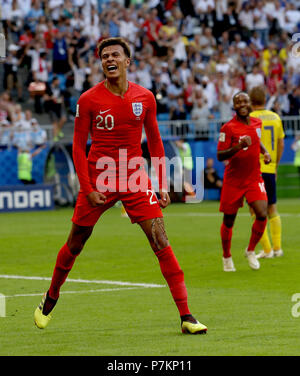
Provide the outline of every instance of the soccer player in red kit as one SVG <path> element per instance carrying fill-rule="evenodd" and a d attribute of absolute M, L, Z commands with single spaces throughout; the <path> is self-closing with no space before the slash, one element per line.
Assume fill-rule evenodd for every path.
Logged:
<path fill-rule="evenodd" d="M 129 169 L 130 162 L 142 157 L 141 144 L 142 129 L 144 125 L 151 157 L 164 158 L 164 150 L 156 118 L 156 103 L 153 94 L 148 90 L 127 80 L 127 69 L 130 64 L 130 48 L 122 38 L 109 38 L 99 43 L 98 52 L 106 79 L 84 93 L 78 100 L 73 143 L 73 157 L 80 184 L 80 189 L 72 220 L 73 224 L 67 241 L 58 254 L 50 286 L 41 303 L 35 311 L 34 318 L 36 325 L 40 328 L 45 328 L 51 318 L 50 313 L 58 300 L 60 289 L 89 236 L 102 213 L 121 200 L 132 223 L 138 223 L 146 235 L 157 258 L 163 275 L 167 282 L 181 318 L 181 329 L 183 333 L 198 334 L 206 332 L 207 328 L 192 316 L 187 303 L 187 292 L 182 271 L 170 245 L 165 231 L 161 207 L 165 208 L 170 202 L 166 187 L 165 167 L 155 166 L 159 179 L 160 201 L 156 196 L 146 172 L 139 166 Z M 144 189 L 130 189 L 130 179 L 139 171 L 139 181 L 144 180 Z M 88 157 L 86 159 L 86 145 L 90 133 L 92 142 Z"/>
<path fill-rule="evenodd" d="M 250 241 L 245 253 L 251 268 L 255 270 L 260 268 L 259 262 L 255 256 L 255 247 L 262 235 L 266 226 L 267 208 L 267 197 L 263 180 L 261 176 L 259 156 L 261 152 L 264 156 L 264 161 L 266 164 L 270 163 L 271 159 L 269 154 L 260 140 L 261 130 L 261 120 L 249 116 L 251 110 L 250 99 L 247 93 L 243 92 L 238 92 L 233 99 L 233 106 L 237 116 L 222 126 L 220 130 L 217 154 L 218 161 L 228 161 L 225 170 L 220 202 L 220 211 L 224 213 L 221 228 L 221 236 L 223 252 L 223 267 L 224 271 L 235 271 L 234 265 L 231 254 L 231 248 L 232 230 L 238 209 L 243 206 L 244 197 L 255 213 L 255 220 L 252 227 Z"/>

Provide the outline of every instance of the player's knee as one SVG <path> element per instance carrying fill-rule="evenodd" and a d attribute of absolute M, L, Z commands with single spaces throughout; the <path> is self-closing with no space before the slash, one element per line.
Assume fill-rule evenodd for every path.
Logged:
<path fill-rule="evenodd" d="M 78 226 L 75 228 L 73 228 L 67 242 L 68 245 L 71 253 L 74 255 L 78 255 L 82 250 L 86 242 L 91 235 L 92 231 L 93 231 L 93 227 L 84 227 Z"/>
<path fill-rule="evenodd" d="M 232 228 L 234 224 L 236 216 L 237 215 L 231 215 L 225 214 L 223 220 L 224 225 L 228 228 Z"/>
<path fill-rule="evenodd" d="M 265 207 L 261 208 L 258 211 L 257 209 L 256 215 L 256 219 L 259 220 L 264 221 L 267 217 L 268 213 L 267 208 L 268 207 L 264 208 Z"/>

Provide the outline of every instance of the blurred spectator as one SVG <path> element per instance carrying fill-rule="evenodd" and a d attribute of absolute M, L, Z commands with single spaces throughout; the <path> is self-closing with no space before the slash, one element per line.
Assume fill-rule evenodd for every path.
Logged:
<path fill-rule="evenodd" d="M 134 45 L 137 37 L 137 34 L 139 30 L 139 25 L 137 21 L 133 19 L 129 10 L 124 10 L 123 14 L 123 18 L 120 21 L 120 28 L 119 30 L 120 36 L 126 39 L 133 45 Z"/>
<path fill-rule="evenodd" d="M 189 115 L 200 97 L 207 108 L 218 117 L 228 116 L 231 111 L 229 100 L 232 91 L 249 89 L 253 86 L 262 84 L 266 86 L 269 105 L 283 114 L 299 115 L 299 96 L 297 88 L 300 84 L 300 61 L 291 42 L 292 35 L 299 32 L 300 14 L 300 1 L 260 0 L 241 1 L 219 0 L 150 0 L 87 0 L 5 0 L 2 5 L 2 26 L 7 38 L 7 57 L 0 67 L 2 91 L 7 90 L 9 99 L 0 96 L 0 111 L 6 111 L 9 123 L 14 121 L 13 101 L 31 106 L 34 97 L 34 114 L 40 114 L 43 108 L 45 84 L 51 87 L 53 75 L 60 78 L 60 93 L 67 112 L 73 114 L 80 94 L 103 79 L 103 75 L 97 55 L 97 42 L 111 36 L 121 36 L 127 38 L 133 53 L 133 57 L 128 76 L 129 80 L 139 83 L 153 91 L 157 99 L 158 113 L 170 113 L 179 98 L 183 98 L 186 111 Z"/>
<path fill-rule="evenodd" d="M 40 85 L 40 90 L 36 90 L 33 96 L 34 96 L 35 110 L 36 113 L 40 114 L 43 112 L 42 109 L 42 97 L 44 93 L 46 86 L 47 81 L 48 83 L 49 77 L 49 73 L 51 68 L 50 63 L 47 59 L 47 53 L 44 51 L 40 51 L 39 57 L 33 60 L 32 67 L 31 66 L 32 76 L 33 82 L 37 84 L 42 83 L 45 85 Z M 37 86 L 34 87 L 37 88 Z"/>
<path fill-rule="evenodd" d="M 54 141 L 58 141 L 63 135 L 62 129 L 67 119 L 64 113 L 64 99 L 62 91 L 60 88 L 60 82 L 58 77 L 53 77 L 51 84 L 47 83 L 46 91 L 44 97 L 44 107 L 46 112 L 48 113 L 53 126 L 53 136 Z"/>
<path fill-rule="evenodd" d="M 22 131 L 26 131 L 30 130 L 31 126 L 28 116 L 26 118 L 26 112 L 23 111 L 21 106 L 20 104 L 16 104 L 15 107 L 15 117 L 14 126 L 21 129 Z"/>
<path fill-rule="evenodd" d="M 136 70 L 136 79 L 138 84 L 150 90 L 152 89 L 152 76 L 150 70 L 150 66 L 143 60 L 141 60 Z"/>
<path fill-rule="evenodd" d="M 180 63 L 187 60 L 187 54 L 185 40 L 181 33 L 179 32 L 178 32 L 171 36 L 172 45 L 173 53 L 174 51 L 173 59 L 176 64 L 180 65 Z"/>
<path fill-rule="evenodd" d="M 210 77 L 206 76 L 205 75 L 202 79 L 202 82 L 201 82 L 203 90 L 203 94 L 205 101 L 206 104 L 209 110 L 212 110 L 215 105 L 216 107 L 217 101 L 217 95 L 215 85 L 213 81 Z"/>
<path fill-rule="evenodd" d="M 8 54 L 6 59 L 4 63 L 4 80 L 3 85 L 4 89 L 8 91 L 11 95 L 12 94 L 12 90 L 18 86 L 17 82 L 18 78 L 17 74 L 19 62 L 19 60 L 17 56 L 17 52 L 20 48 L 16 45 L 12 44 L 8 47 Z"/>
<path fill-rule="evenodd" d="M 191 113 L 191 117 L 194 122 L 195 131 L 196 139 L 199 140 L 208 140 L 209 136 L 209 120 L 214 118 L 213 114 L 210 111 L 206 102 L 206 99 L 202 97 L 203 98 L 198 98 L 197 102 L 194 105 Z"/>
<path fill-rule="evenodd" d="M 180 75 L 181 83 L 182 81 L 183 85 L 186 85 L 188 81 L 188 78 L 191 77 L 191 71 L 189 67 L 188 66 L 187 61 L 184 61 L 179 65 L 178 70 Z"/>
<path fill-rule="evenodd" d="M 247 74 L 246 77 L 246 87 L 249 92 L 253 87 L 258 86 L 264 86 L 265 80 L 264 81 L 264 76 L 260 71 L 259 63 L 256 63 L 253 67 L 252 72 Z"/>
<path fill-rule="evenodd" d="M 206 166 L 204 170 L 204 188 L 207 189 L 221 189 L 223 184 L 221 177 L 218 175 L 216 170 L 214 167 L 214 159 L 212 158 L 207 158 L 206 162 Z"/>
<path fill-rule="evenodd" d="M 185 85 L 184 86 L 184 92 L 183 94 L 185 107 L 187 112 L 190 113 L 193 107 L 193 102 L 194 92 L 196 89 L 196 83 L 194 77 L 191 75 L 187 77 L 187 81 Z"/>
<path fill-rule="evenodd" d="M 250 2 L 244 2 L 242 6 L 242 9 L 238 17 L 240 24 L 243 28 L 247 30 L 247 31 L 246 35 L 250 37 L 251 33 L 254 29 L 254 15 L 253 10 L 251 6 Z"/>
<path fill-rule="evenodd" d="M 187 118 L 187 114 L 186 109 L 184 103 L 184 99 L 181 97 L 177 98 L 177 102 L 176 106 L 172 107 L 170 110 L 170 120 L 186 120 Z M 189 128 L 187 124 L 176 123 L 172 123 L 171 126 L 171 134 L 174 135 L 184 137 L 189 133 Z"/>
<path fill-rule="evenodd" d="M 268 18 L 269 20 L 268 14 L 265 8 L 263 0 L 259 0 L 256 2 L 256 6 L 253 13 L 254 19 L 254 28 L 258 35 L 263 46 L 264 47 L 268 46 L 269 38 L 269 27 Z"/>
<path fill-rule="evenodd" d="M 53 48 L 53 65 L 52 70 L 53 68 L 53 73 L 58 74 L 64 74 L 69 70 L 67 46 L 67 43 L 63 33 L 62 32 L 58 30 L 55 35 L 54 43 Z"/>
<path fill-rule="evenodd" d="M 217 44 L 216 39 L 213 35 L 212 33 L 212 29 L 209 27 L 205 27 L 203 33 L 199 39 L 200 52 L 204 62 L 207 62 L 213 54 L 215 50 Z"/>
<path fill-rule="evenodd" d="M 231 78 L 227 81 L 228 80 L 223 80 L 222 77 L 217 85 L 218 92 L 219 98 L 218 102 L 219 104 L 218 110 L 219 108 L 220 118 L 223 120 L 228 120 L 232 118 L 233 111 L 232 106 L 232 101 L 233 97 L 236 93 L 240 91 L 236 84 L 236 80 L 235 78 Z"/>
<path fill-rule="evenodd" d="M 290 105 L 290 109 L 289 114 L 291 116 L 299 116 L 300 112 L 300 87 L 294 87 L 291 93 L 289 93 L 288 97 Z"/>
<path fill-rule="evenodd" d="M 150 12 L 146 14 L 145 22 L 141 25 L 143 29 L 144 29 L 149 40 L 154 49 L 154 51 L 158 51 L 158 46 L 157 41 L 159 37 L 159 31 L 162 26 L 162 25 L 161 21 L 157 18 L 158 13 L 157 9 L 153 8 Z"/>
<path fill-rule="evenodd" d="M 289 32 L 290 33 L 294 33 L 298 31 L 298 25 L 300 21 L 300 13 L 299 8 L 298 10 L 293 2 L 286 2 L 285 5 L 286 9 L 285 10 L 285 30 Z"/>
<path fill-rule="evenodd" d="M 20 149 L 27 149 L 32 147 L 32 145 L 29 128 L 23 128 L 24 123 L 24 121 L 22 125 L 22 123 L 20 123 L 13 128 L 12 141 L 12 145 L 17 148 Z"/>
<path fill-rule="evenodd" d="M 6 91 L 1 94 L 0 95 L 0 120 L 7 120 L 13 123 L 15 119 L 15 106 L 13 102 L 12 101 L 11 97 L 7 91 Z"/>
<path fill-rule="evenodd" d="M 41 7 L 40 0 L 33 0 L 29 11 L 26 16 L 25 20 L 26 22 L 29 26 L 32 32 L 36 32 L 36 27 L 38 23 L 39 18 L 43 16 L 44 14 L 44 12 L 42 8 Z"/>
<path fill-rule="evenodd" d="M 11 123 L 4 119 L 0 119 L 0 146 L 3 147 L 10 147 L 11 145 L 13 134 L 13 130 L 12 132 L 13 127 Z"/>
<path fill-rule="evenodd" d="M 34 184 L 36 183 L 34 179 L 32 177 L 32 170 L 33 164 L 32 159 L 36 156 L 42 151 L 45 146 L 44 145 L 32 151 L 31 152 L 30 148 L 24 147 L 26 148 L 18 148 L 17 165 L 18 163 L 18 178 L 22 183 L 26 185 L 30 184 Z"/>
<path fill-rule="evenodd" d="M 277 104 L 277 112 L 279 116 L 288 116 L 290 112 L 290 103 L 287 91 L 287 89 L 286 85 L 282 82 L 278 85 L 276 92 L 271 96 L 270 97 L 266 105 L 266 109 L 271 110 L 273 109 L 276 102 Z"/>
<path fill-rule="evenodd" d="M 167 86 L 163 81 L 162 83 L 162 78 L 160 74 L 158 73 L 154 75 L 154 80 L 152 83 L 152 91 L 156 99 L 157 106 L 157 110 L 158 114 L 164 113 L 168 113 L 168 101 L 167 90 Z"/>
<path fill-rule="evenodd" d="M 50 50 L 52 55 L 52 50 L 54 46 L 54 42 L 55 36 L 58 30 L 55 26 L 52 19 L 48 19 L 47 22 L 47 28 L 44 33 L 43 36 L 46 43 L 46 47 L 49 52 Z"/>
<path fill-rule="evenodd" d="M 168 63 L 164 62 L 161 65 L 161 72 L 160 76 L 161 78 L 161 82 L 167 86 L 169 86 L 171 84 L 171 80 L 168 68 Z"/>
<path fill-rule="evenodd" d="M 30 116 L 31 130 L 31 140 L 33 145 L 36 146 L 41 146 L 47 143 L 47 134 L 45 130 L 41 128 L 36 119 L 32 118 L 31 113 L 29 113 L 28 116 Z"/>
<path fill-rule="evenodd" d="M 168 108 L 171 110 L 177 106 L 177 99 L 183 96 L 183 89 L 182 84 L 180 80 L 179 72 L 176 72 L 172 78 L 172 82 L 169 87 L 168 85 L 167 91 L 168 99 Z"/>

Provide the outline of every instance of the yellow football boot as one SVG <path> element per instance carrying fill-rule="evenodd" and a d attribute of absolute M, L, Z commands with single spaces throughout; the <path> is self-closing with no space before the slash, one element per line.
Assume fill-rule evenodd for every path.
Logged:
<path fill-rule="evenodd" d="M 34 313 L 34 322 L 36 326 L 40 329 L 44 329 L 48 324 L 51 319 L 51 315 L 50 314 L 46 315 L 43 314 L 43 308 L 45 303 L 46 297 L 47 294 L 45 293 L 40 304 L 39 305 L 36 309 Z"/>
<path fill-rule="evenodd" d="M 189 315 L 189 317 L 185 319 L 182 319 L 181 327 L 182 331 L 182 333 L 187 334 L 205 334 L 207 331 L 207 327 L 194 318 L 193 316 Z"/>

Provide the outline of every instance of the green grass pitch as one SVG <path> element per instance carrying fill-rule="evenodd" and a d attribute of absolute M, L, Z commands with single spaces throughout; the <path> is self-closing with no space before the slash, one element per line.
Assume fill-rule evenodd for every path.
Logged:
<path fill-rule="evenodd" d="M 84 250 L 77 260 L 69 276 L 71 280 L 63 285 L 60 299 L 53 312 L 53 318 L 46 330 L 38 330 L 33 323 L 33 312 L 50 283 L 40 277 L 51 277 L 57 253 L 66 240 L 71 224 L 72 209 L 63 209 L 47 212 L 0 214 L 1 249 L 0 254 L 0 293 L 6 296 L 5 316 L 0 318 L 0 355 L 87 355 L 110 356 L 163 356 L 240 355 L 299 355 L 300 317 L 294 314 L 292 296 L 300 292 L 299 276 L 300 254 L 299 241 L 300 199 L 280 199 L 277 206 L 282 217 L 284 257 L 261 261 L 261 268 L 258 272 L 250 269 L 243 253 L 250 237 L 251 220 L 246 207 L 240 210 L 234 228 L 232 244 L 232 253 L 237 271 L 233 273 L 225 273 L 222 269 L 222 256 L 219 230 L 222 217 L 218 210 L 218 202 L 205 202 L 198 204 L 173 204 L 164 211 L 167 233 L 173 249 L 184 271 L 191 311 L 200 321 L 209 327 L 206 335 L 193 336 L 181 334 L 178 312 L 167 287 L 157 287 L 152 285 L 165 285 L 156 258 L 139 226 L 131 224 L 128 218 L 121 218 L 119 208 L 111 208 L 98 223 Z"/>

